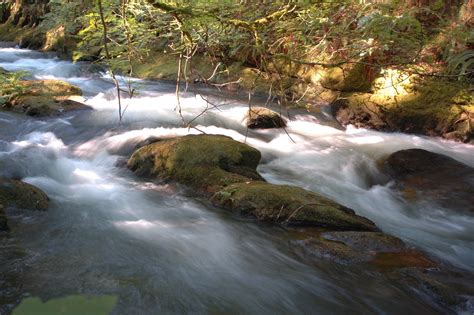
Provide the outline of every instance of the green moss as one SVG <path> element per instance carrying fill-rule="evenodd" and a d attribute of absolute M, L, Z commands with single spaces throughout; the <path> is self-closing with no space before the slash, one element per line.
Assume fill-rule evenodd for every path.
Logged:
<path fill-rule="evenodd" d="M 366 127 L 388 131 L 396 131 L 446 137 L 468 142 L 472 137 L 472 127 L 474 111 L 474 95 L 468 84 L 461 82 L 455 82 L 438 80 L 419 81 L 412 85 L 408 92 L 400 95 L 387 95 L 382 92 L 372 94 L 368 93 L 356 93 L 346 94 L 334 106 L 337 118 L 343 124 L 353 124 L 357 126 Z"/>
<path fill-rule="evenodd" d="M 271 221 L 281 223 L 297 224 L 326 227 L 337 230 L 363 230 L 372 231 L 377 230 L 376 226 L 369 220 L 356 215 L 353 211 L 326 198 L 317 194 L 298 187 L 281 185 L 274 185 L 261 182 L 245 182 L 231 185 L 219 191 L 212 197 L 212 201 L 215 205 L 239 212 L 245 215 L 250 215 L 262 220 Z"/>
<path fill-rule="evenodd" d="M 103 315 L 110 314 L 117 303 L 118 298 L 114 296 L 105 296 L 89 298 L 82 295 L 78 295 L 74 296 L 70 296 L 63 298 L 50 300 L 44 303 L 38 298 L 27 298 L 22 301 L 18 307 L 13 310 L 13 315 L 28 315 L 32 314 L 41 315 L 79 315 L 86 314 Z"/>
<path fill-rule="evenodd" d="M 36 187 L 32 185 L 16 180 L 0 179 L 0 205 L 3 205 L 7 207 L 15 207 L 24 209 L 37 210 L 46 210 L 49 205 L 49 199 L 45 193 Z"/>
<path fill-rule="evenodd" d="M 12 111 L 23 113 L 32 116 L 46 116 L 58 114 L 67 111 L 88 108 L 87 106 L 72 99 L 76 96 L 80 96 L 83 92 L 79 88 L 66 82 L 58 80 L 35 80 L 31 81 L 20 81 L 22 93 L 13 96 L 4 104 L 3 108 Z"/>
<path fill-rule="evenodd" d="M 139 175 L 151 177 L 157 177 L 167 180 L 174 180 L 192 187 L 204 192 L 214 192 L 221 188 L 234 183 L 251 180 L 261 180 L 260 175 L 255 171 L 261 156 L 259 151 L 244 144 L 233 140 L 229 137 L 217 135 L 191 135 L 178 138 L 162 140 L 138 149 L 128 161 L 128 166 Z"/>
<path fill-rule="evenodd" d="M 44 33 L 36 28 L 26 27 L 19 27 L 8 22 L 0 25 L 0 38 L 4 41 L 10 41 L 18 43 L 21 43 L 23 47 L 28 47 L 34 49 L 38 49 L 42 47 L 45 42 L 46 38 Z"/>
<path fill-rule="evenodd" d="M 161 79 L 176 80 L 178 72 L 178 56 L 170 54 L 164 54 L 154 53 L 146 57 L 146 61 L 142 62 L 137 62 L 133 65 L 134 73 L 137 76 L 144 79 Z"/>
<path fill-rule="evenodd" d="M 373 81 L 380 71 L 363 64 L 347 64 L 339 67 L 330 68 L 322 70 L 322 77 L 321 84 L 326 88 L 332 90 L 336 90 L 344 92 L 366 92 L 371 91 Z"/>

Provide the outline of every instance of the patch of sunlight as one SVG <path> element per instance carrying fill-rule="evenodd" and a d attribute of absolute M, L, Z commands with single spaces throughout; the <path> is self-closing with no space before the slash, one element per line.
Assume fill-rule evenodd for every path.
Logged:
<path fill-rule="evenodd" d="M 384 142 L 384 138 L 380 136 L 361 136 L 363 137 L 349 138 L 347 140 L 352 143 L 361 145 L 364 144 L 375 144 L 379 143 Z"/>
<path fill-rule="evenodd" d="M 83 170 L 76 168 L 73 172 L 74 175 L 93 181 L 99 180 L 100 178 L 100 176 L 95 173 L 96 172 Z"/>
<path fill-rule="evenodd" d="M 374 80 L 373 84 L 374 88 L 378 94 L 382 94 L 386 96 L 391 96 L 406 95 L 410 93 L 411 75 L 402 71 L 394 69 L 384 69 L 381 71 L 382 76 Z"/>
<path fill-rule="evenodd" d="M 83 314 L 92 315 L 109 315 L 117 303 L 117 297 L 115 296 L 88 297 L 81 295 L 75 295 L 63 298 L 50 300 L 44 303 L 38 298 L 30 298 L 24 299 L 18 307 L 14 309 L 12 315 L 85 315 Z"/>

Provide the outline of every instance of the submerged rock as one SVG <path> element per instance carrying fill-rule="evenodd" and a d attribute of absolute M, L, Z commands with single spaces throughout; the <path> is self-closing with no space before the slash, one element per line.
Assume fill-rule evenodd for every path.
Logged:
<path fill-rule="evenodd" d="M 82 96 L 82 91 L 77 87 L 66 82 L 58 80 L 34 80 L 30 81 L 20 81 L 21 92 L 7 101 L 2 107 L 3 109 L 25 114 L 30 116 L 41 117 L 58 115 L 65 112 L 82 109 L 90 109 L 90 107 L 75 100 Z"/>
<path fill-rule="evenodd" d="M 276 112 L 264 107 L 252 107 L 248 112 L 245 119 L 247 127 L 251 129 L 265 129 L 278 128 L 282 128 L 286 127 L 286 123 L 279 113 Z"/>
<path fill-rule="evenodd" d="M 4 207 L 1 203 L 0 206 L 0 232 L 4 232 L 9 230 L 9 229 L 6 216 L 4 209 Z"/>
<path fill-rule="evenodd" d="M 318 233 L 311 235 L 307 235 L 304 239 L 293 242 L 304 249 L 307 255 L 316 258 L 320 258 L 338 262 L 344 264 L 365 263 L 373 261 L 378 254 L 385 253 L 393 253 L 397 255 L 403 255 L 408 249 L 402 240 L 392 236 L 379 232 L 349 231 L 332 231 L 328 232 Z"/>
<path fill-rule="evenodd" d="M 0 178 L 0 205 L 7 207 L 12 207 L 31 210 L 38 210 L 42 211 L 47 210 L 49 203 L 49 199 L 43 191 L 36 187 L 18 180 L 13 180 Z"/>
<path fill-rule="evenodd" d="M 252 147 L 234 140 L 229 137 L 218 135 L 190 135 L 178 138 L 160 140 L 139 149 L 132 155 L 128 162 L 128 167 L 139 176 L 156 177 L 166 180 L 172 180 L 189 186 L 203 193 L 213 193 L 231 184 L 236 183 L 255 180 L 264 180 L 255 170 L 261 158 L 260 152 Z"/>
<path fill-rule="evenodd" d="M 468 166 L 449 157 L 439 154 L 420 149 L 410 149 L 396 152 L 390 155 L 383 163 L 383 171 L 397 183 L 399 189 L 405 192 L 410 192 L 404 196 L 411 199 L 416 199 L 420 197 L 430 199 L 447 208 L 463 212 L 474 213 L 474 168 Z"/>
<path fill-rule="evenodd" d="M 317 226 L 338 230 L 356 230 L 373 231 L 378 230 L 373 222 L 365 218 L 356 215 L 354 211 L 315 193 L 308 191 L 298 187 L 282 185 L 276 185 L 260 182 L 250 182 L 246 183 L 239 183 L 231 185 L 221 190 L 214 195 L 211 200 L 213 204 L 233 211 L 237 211 L 245 215 L 250 215 L 260 220 L 291 224 Z"/>

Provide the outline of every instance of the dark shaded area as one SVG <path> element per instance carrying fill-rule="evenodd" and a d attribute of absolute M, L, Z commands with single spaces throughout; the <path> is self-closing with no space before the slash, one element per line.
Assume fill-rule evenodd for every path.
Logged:
<path fill-rule="evenodd" d="M 452 209 L 456 211 L 474 214 L 474 169 L 449 157 L 424 150 L 418 149 L 401 150 L 393 154 L 384 162 L 383 170 L 393 179 L 394 179 L 401 190 L 412 191 L 416 194 L 420 194 L 425 198 L 433 200 L 442 206 Z"/>

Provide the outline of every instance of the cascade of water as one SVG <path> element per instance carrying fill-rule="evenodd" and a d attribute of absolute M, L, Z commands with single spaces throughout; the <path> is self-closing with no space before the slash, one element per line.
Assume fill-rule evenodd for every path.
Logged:
<path fill-rule="evenodd" d="M 119 294 L 122 298 L 121 312 L 133 311 L 185 313 L 230 310 L 247 313 L 258 313 L 273 309 L 277 312 L 376 312 L 382 309 L 390 313 L 405 312 L 430 313 L 432 309 L 396 288 L 368 275 L 361 275 L 348 268 L 341 269 L 329 263 L 319 262 L 316 268 L 307 266 L 288 253 L 285 243 L 271 233 L 272 229 L 242 223 L 219 211 L 188 198 L 174 187 L 137 181 L 127 170 L 117 167 L 117 161 L 131 153 L 136 143 L 151 137 L 170 137 L 200 132 L 194 129 L 182 128 L 173 91 L 165 84 L 135 80 L 139 91 L 135 98 L 123 100 L 126 111 L 123 123 L 118 127 L 116 98 L 111 83 L 106 76 L 91 70 L 87 64 L 74 64 L 56 59 L 37 52 L 15 49 L 0 49 L 0 66 L 8 70 L 27 70 L 35 79 L 62 78 L 84 89 L 88 105 L 96 109 L 45 120 L 33 120 L 12 114 L 0 113 L 0 176 L 20 177 L 46 191 L 52 200 L 52 208 L 47 215 L 18 214 L 17 220 L 31 228 L 15 235 L 34 253 L 27 262 L 35 267 L 27 274 L 30 280 L 26 286 L 32 292 L 41 292 L 50 280 L 56 285 L 44 295 L 48 297 L 74 293 L 79 288 L 96 288 L 85 293 Z M 264 156 L 258 171 L 270 182 L 296 185 L 321 193 L 371 219 L 386 232 L 397 236 L 460 267 L 474 269 L 474 218 L 452 212 L 429 201 L 411 203 L 402 199 L 377 168 L 377 160 L 398 150 L 416 147 L 447 155 L 474 167 L 474 146 L 423 137 L 393 133 L 389 134 L 349 128 L 345 131 L 319 124 L 311 115 L 300 115 L 288 124 L 287 134 L 280 130 L 247 131 L 243 120 L 247 109 L 246 104 L 230 99 L 214 98 L 221 106 L 208 112 L 194 122 L 208 134 L 224 134 L 258 148 Z M 180 100 L 185 119 L 189 120 L 201 113 L 207 104 L 200 96 L 189 93 Z M 392 302 L 387 296 L 397 297 Z"/>

